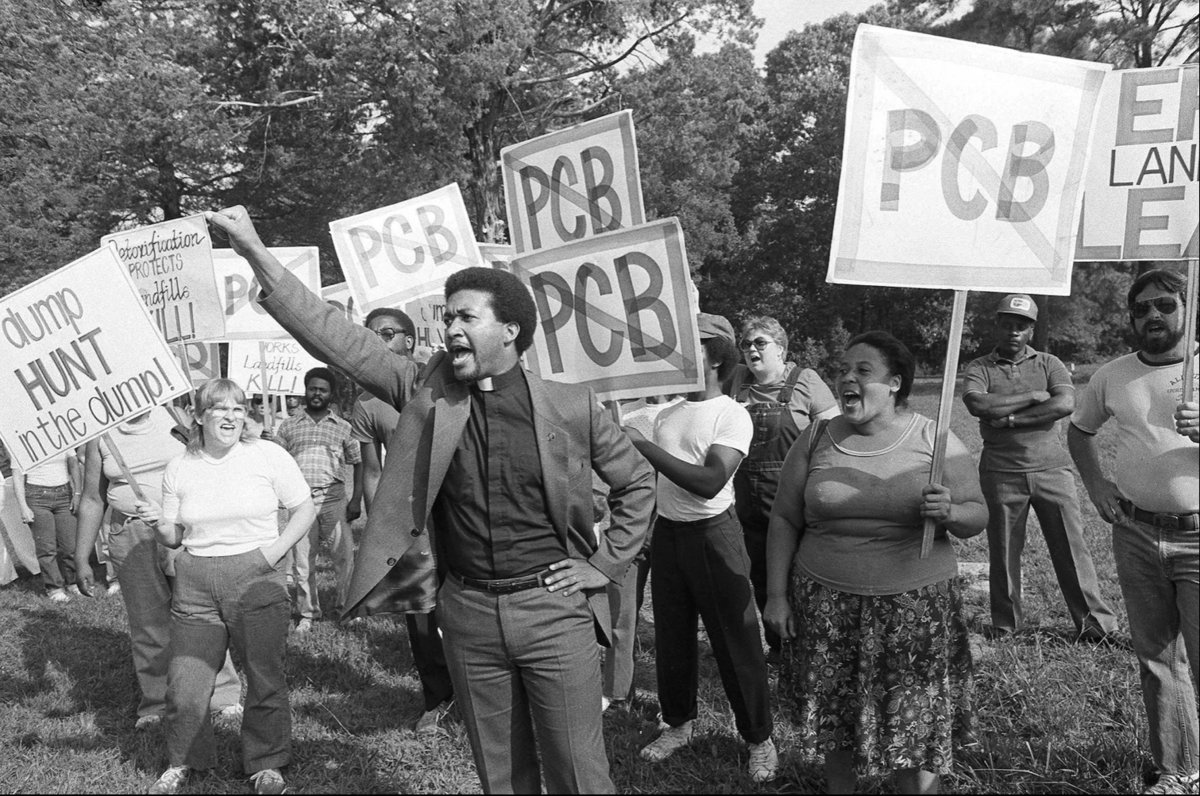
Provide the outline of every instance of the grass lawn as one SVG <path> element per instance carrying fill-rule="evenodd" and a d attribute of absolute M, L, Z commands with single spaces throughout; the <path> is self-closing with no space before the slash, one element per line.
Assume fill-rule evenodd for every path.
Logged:
<path fill-rule="evenodd" d="M 954 793 L 1085 793 L 1137 791 L 1150 763 L 1133 653 L 1068 641 L 1071 629 L 1036 522 L 1032 517 L 1024 569 L 1027 630 L 996 643 L 974 634 L 979 745 L 959 754 L 955 774 L 943 781 L 944 791 Z M 134 733 L 136 693 L 122 602 L 77 598 L 63 607 L 46 601 L 37 582 L 26 578 L 0 591 L 0 793 L 143 793 L 167 765 L 162 732 Z M 287 666 L 294 720 L 294 762 L 286 773 L 292 793 L 479 792 L 463 724 L 453 711 L 436 734 L 419 736 L 405 728 L 421 710 L 420 694 L 402 622 L 375 617 L 352 631 L 319 622 L 312 634 L 290 640 Z M 640 633 L 638 699 L 630 710 L 615 710 L 605 717 L 606 740 L 616 786 L 622 793 L 819 792 L 825 787 L 819 770 L 792 755 L 794 735 L 785 706 L 777 706 L 775 738 L 781 753 L 780 777 L 766 786 L 755 786 L 744 773 L 746 757 L 705 643 L 701 676 L 701 712 L 694 745 L 657 766 L 640 762 L 635 751 L 656 732 L 652 612 L 647 604 Z M 242 775 L 236 734 L 218 732 L 219 767 L 188 782 L 185 793 L 248 793 L 251 787 Z M 968 583 L 966 613 L 974 631 L 987 623 L 986 542 L 983 535 L 957 545 Z M 1089 541 L 1106 597 L 1125 621 L 1106 527 L 1080 490 Z M 954 407 L 953 429 L 975 453 L 981 445 L 976 427 L 959 400 Z M 912 400 L 913 410 L 936 417 L 939 383 L 921 381 Z M 863 782 L 864 793 L 895 792 L 890 780 Z M 330 593 L 330 574 L 324 570 L 324 597 Z M 1111 457 L 1113 440 L 1102 442 Z"/>

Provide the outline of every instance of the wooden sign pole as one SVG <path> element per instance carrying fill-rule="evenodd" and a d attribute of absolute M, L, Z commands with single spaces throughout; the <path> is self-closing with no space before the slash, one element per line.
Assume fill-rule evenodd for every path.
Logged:
<path fill-rule="evenodd" d="M 1196 338 L 1197 318 L 1197 301 L 1198 277 L 1197 272 L 1200 260 L 1193 259 L 1188 262 L 1186 293 L 1184 310 L 1187 314 L 1185 318 L 1185 334 L 1184 338 L 1187 342 L 1183 363 L 1183 402 L 1189 402 L 1194 400 L 1194 347 Z"/>
<path fill-rule="evenodd" d="M 259 341 L 260 367 L 260 377 L 262 389 L 262 395 L 264 410 L 264 426 L 265 430 L 268 434 L 273 433 L 273 428 L 275 424 L 275 414 L 270 390 L 265 358 L 265 342 Z"/>
<path fill-rule="evenodd" d="M 139 502 L 148 503 L 149 502 L 136 479 L 126 463 L 121 453 L 108 432 L 104 432 L 101 436 L 126 479 Z"/>
<path fill-rule="evenodd" d="M 960 349 L 965 317 L 967 290 L 955 291 L 946 358 L 943 373 L 943 382 L 936 427 L 934 448 L 930 479 L 930 484 L 939 484 L 942 478 L 950 426 L 951 411 L 953 406 Z M 927 518 L 924 524 L 920 558 L 925 559 L 930 555 L 937 525 L 934 520 Z"/>

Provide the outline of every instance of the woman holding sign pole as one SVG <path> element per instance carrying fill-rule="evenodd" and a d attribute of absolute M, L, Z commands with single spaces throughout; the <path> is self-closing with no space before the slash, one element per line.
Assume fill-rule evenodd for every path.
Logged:
<path fill-rule="evenodd" d="M 279 769 L 290 762 L 291 721 L 284 662 L 289 619 L 289 602 L 281 559 L 313 523 L 316 513 L 308 487 L 295 461 L 280 446 L 252 438 L 247 430 L 245 394 L 235 382 L 213 378 L 198 389 L 194 411 L 197 423 L 185 453 L 168 463 L 163 480 L 163 504 L 138 503 L 139 517 L 154 527 L 161 545 L 185 548 L 176 560 L 176 578 L 172 601 L 171 647 L 167 703 L 167 741 L 170 766 L 153 786 L 150 793 L 176 793 L 192 769 L 212 766 L 213 744 L 209 705 L 217 674 L 231 644 L 241 660 L 248 684 L 241 730 L 243 764 L 258 793 L 282 793 L 286 787 Z M 280 503 L 292 512 L 281 534 L 275 514 Z"/>
<path fill-rule="evenodd" d="M 944 485 L 929 485 L 935 423 L 908 411 L 905 403 L 913 382 L 914 360 L 906 346 L 884 332 L 868 332 L 852 339 L 840 362 L 835 390 L 843 416 L 812 424 L 786 455 L 771 518 L 768 542 L 768 602 L 764 621 L 786 640 L 779 693 L 792 700 L 804 755 L 824 758 L 829 793 L 853 793 L 857 776 L 896 772 L 898 789 L 905 793 L 936 793 L 940 776 L 951 771 L 953 743 L 969 733 L 972 669 L 954 551 L 946 533 L 962 538 L 974 536 L 986 527 L 987 513 L 974 464 L 961 441 L 949 434 Z M 940 528 L 929 558 L 920 558 L 924 519 L 937 520 Z"/>

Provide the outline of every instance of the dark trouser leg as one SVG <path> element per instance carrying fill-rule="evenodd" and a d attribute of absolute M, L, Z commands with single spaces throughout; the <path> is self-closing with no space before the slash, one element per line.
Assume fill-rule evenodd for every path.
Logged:
<path fill-rule="evenodd" d="M 453 697 L 454 691 L 438 627 L 436 611 L 425 614 L 407 614 L 405 619 L 414 662 L 422 685 L 425 711 L 429 711 Z"/>
<path fill-rule="evenodd" d="M 652 573 L 651 586 L 655 626 L 655 652 L 658 695 L 663 720 L 671 726 L 678 726 L 697 717 L 698 662 L 697 635 L 699 614 L 690 590 L 685 567 L 688 559 L 686 548 L 689 544 L 688 531 L 676 529 L 673 523 L 660 519 L 655 528 L 652 543 Z"/>
<path fill-rule="evenodd" d="M 745 549 L 749 560 L 749 577 L 753 587 L 754 600 L 760 616 L 765 610 L 767 599 L 767 569 L 766 565 L 767 549 L 768 522 L 757 519 L 754 522 L 743 522 L 743 536 Z M 764 636 L 771 651 L 779 651 L 782 642 L 778 634 L 764 625 Z"/>
<path fill-rule="evenodd" d="M 998 629 L 1015 630 L 1022 626 L 1023 616 L 1021 601 L 1021 571 L 1020 560 L 1024 545 L 1030 497 L 1026 482 L 1026 473 L 991 472 L 980 469 L 981 486 L 989 511 L 987 534 L 989 553 L 989 585 L 992 625 Z"/>
<path fill-rule="evenodd" d="M 1073 475 L 1067 467 L 1028 474 L 1032 497 L 1031 504 L 1041 526 L 1053 567 L 1070 615 L 1077 630 L 1082 631 L 1090 626 L 1104 633 L 1114 632 L 1117 628 L 1116 616 L 1100 595 L 1097 574 L 1085 541 L 1078 497 Z"/>
<path fill-rule="evenodd" d="M 257 549 L 244 554 L 222 558 L 221 584 L 223 591 L 223 610 L 233 648 L 242 661 L 247 683 L 247 690 L 241 727 L 243 766 L 247 774 L 287 765 L 290 761 L 291 719 L 288 688 L 284 668 L 289 620 L 289 605 L 283 563 L 271 568 Z"/>

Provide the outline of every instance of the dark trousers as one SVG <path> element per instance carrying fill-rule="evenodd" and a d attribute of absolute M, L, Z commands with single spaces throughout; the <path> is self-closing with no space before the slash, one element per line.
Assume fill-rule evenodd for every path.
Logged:
<path fill-rule="evenodd" d="M 568 597 L 541 587 L 506 595 L 495 595 L 465 588 L 453 575 L 445 579 L 438 593 L 438 617 L 444 631 L 446 656 L 484 793 L 541 793 L 540 751 L 548 793 L 614 793 L 602 732 L 600 663 L 593 614 L 582 591 Z"/>
<path fill-rule="evenodd" d="M 247 775 L 290 763 L 291 719 L 284 663 L 290 618 L 283 561 L 271 568 L 258 549 L 234 556 L 203 557 L 184 552 L 176 559 L 176 580 L 173 594 L 167 716 L 167 744 L 170 765 L 205 769 L 214 763 L 210 705 L 217 676 L 231 644 L 242 663 L 247 685 L 241 731 L 243 766 Z"/>
<path fill-rule="evenodd" d="M 675 727 L 698 716 L 698 619 L 702 618 L 718 666 L 718 670 L 740 734 L 748 743 L 760 743 L 771 737 L 772 730 L 767 671 L 749 577 L 749 562 L 739 522 L 731 510 L 715 517 L 695 522 L 676 522 L 659 517 L 652 541 L 652 568 L 651 587 L 654 610 L 658 691 L 663 720 Z"/>
<path fill-rule="evenodd" d="M 424 614 L 406 614 L 406 626 L 412 651 L 413 661 L 422 685 L 425 711 L 429 711 L 453 697 L 454 691 L 438 627 L 436 611 Z"/>
<path fill-rule="evenodd" d="M 51 487 L 26 483 L 26 501 L 34 516 L 31 528 L 43 582 L 48 591 L 76 583 L 74 555 L 76 536 L 76 516 L 71 512 L 72 487 L 69 483 Z"/>
<path fill-rule="evenodd" d="M 769 521 L 757 518 L 753 521 L 741 520 L 743 527 L 743 538 L 750 565 L 749 575 L 753 588 L 755 602 L 760 615 L 765 611 L 767 600 L 767 542 Z M 773 651 L 780 651 L 782 642 L 780 636 L 764 624 L 764 636 L 769 648 Z"/>
<path fill-rule="evenodd" d="M 645 586 L 650 570 L 650 545 L 648 540 L 636 556 L 619 583 L 610 583 L 606 588 L 613 625 L 611 645 L 605 652 L 603 668 L 603 695 L 612 700 L 628 700 L 633 698 L 635 692 L 634 675 L 634 659 L 638 619 L 644 600 Z"/>

